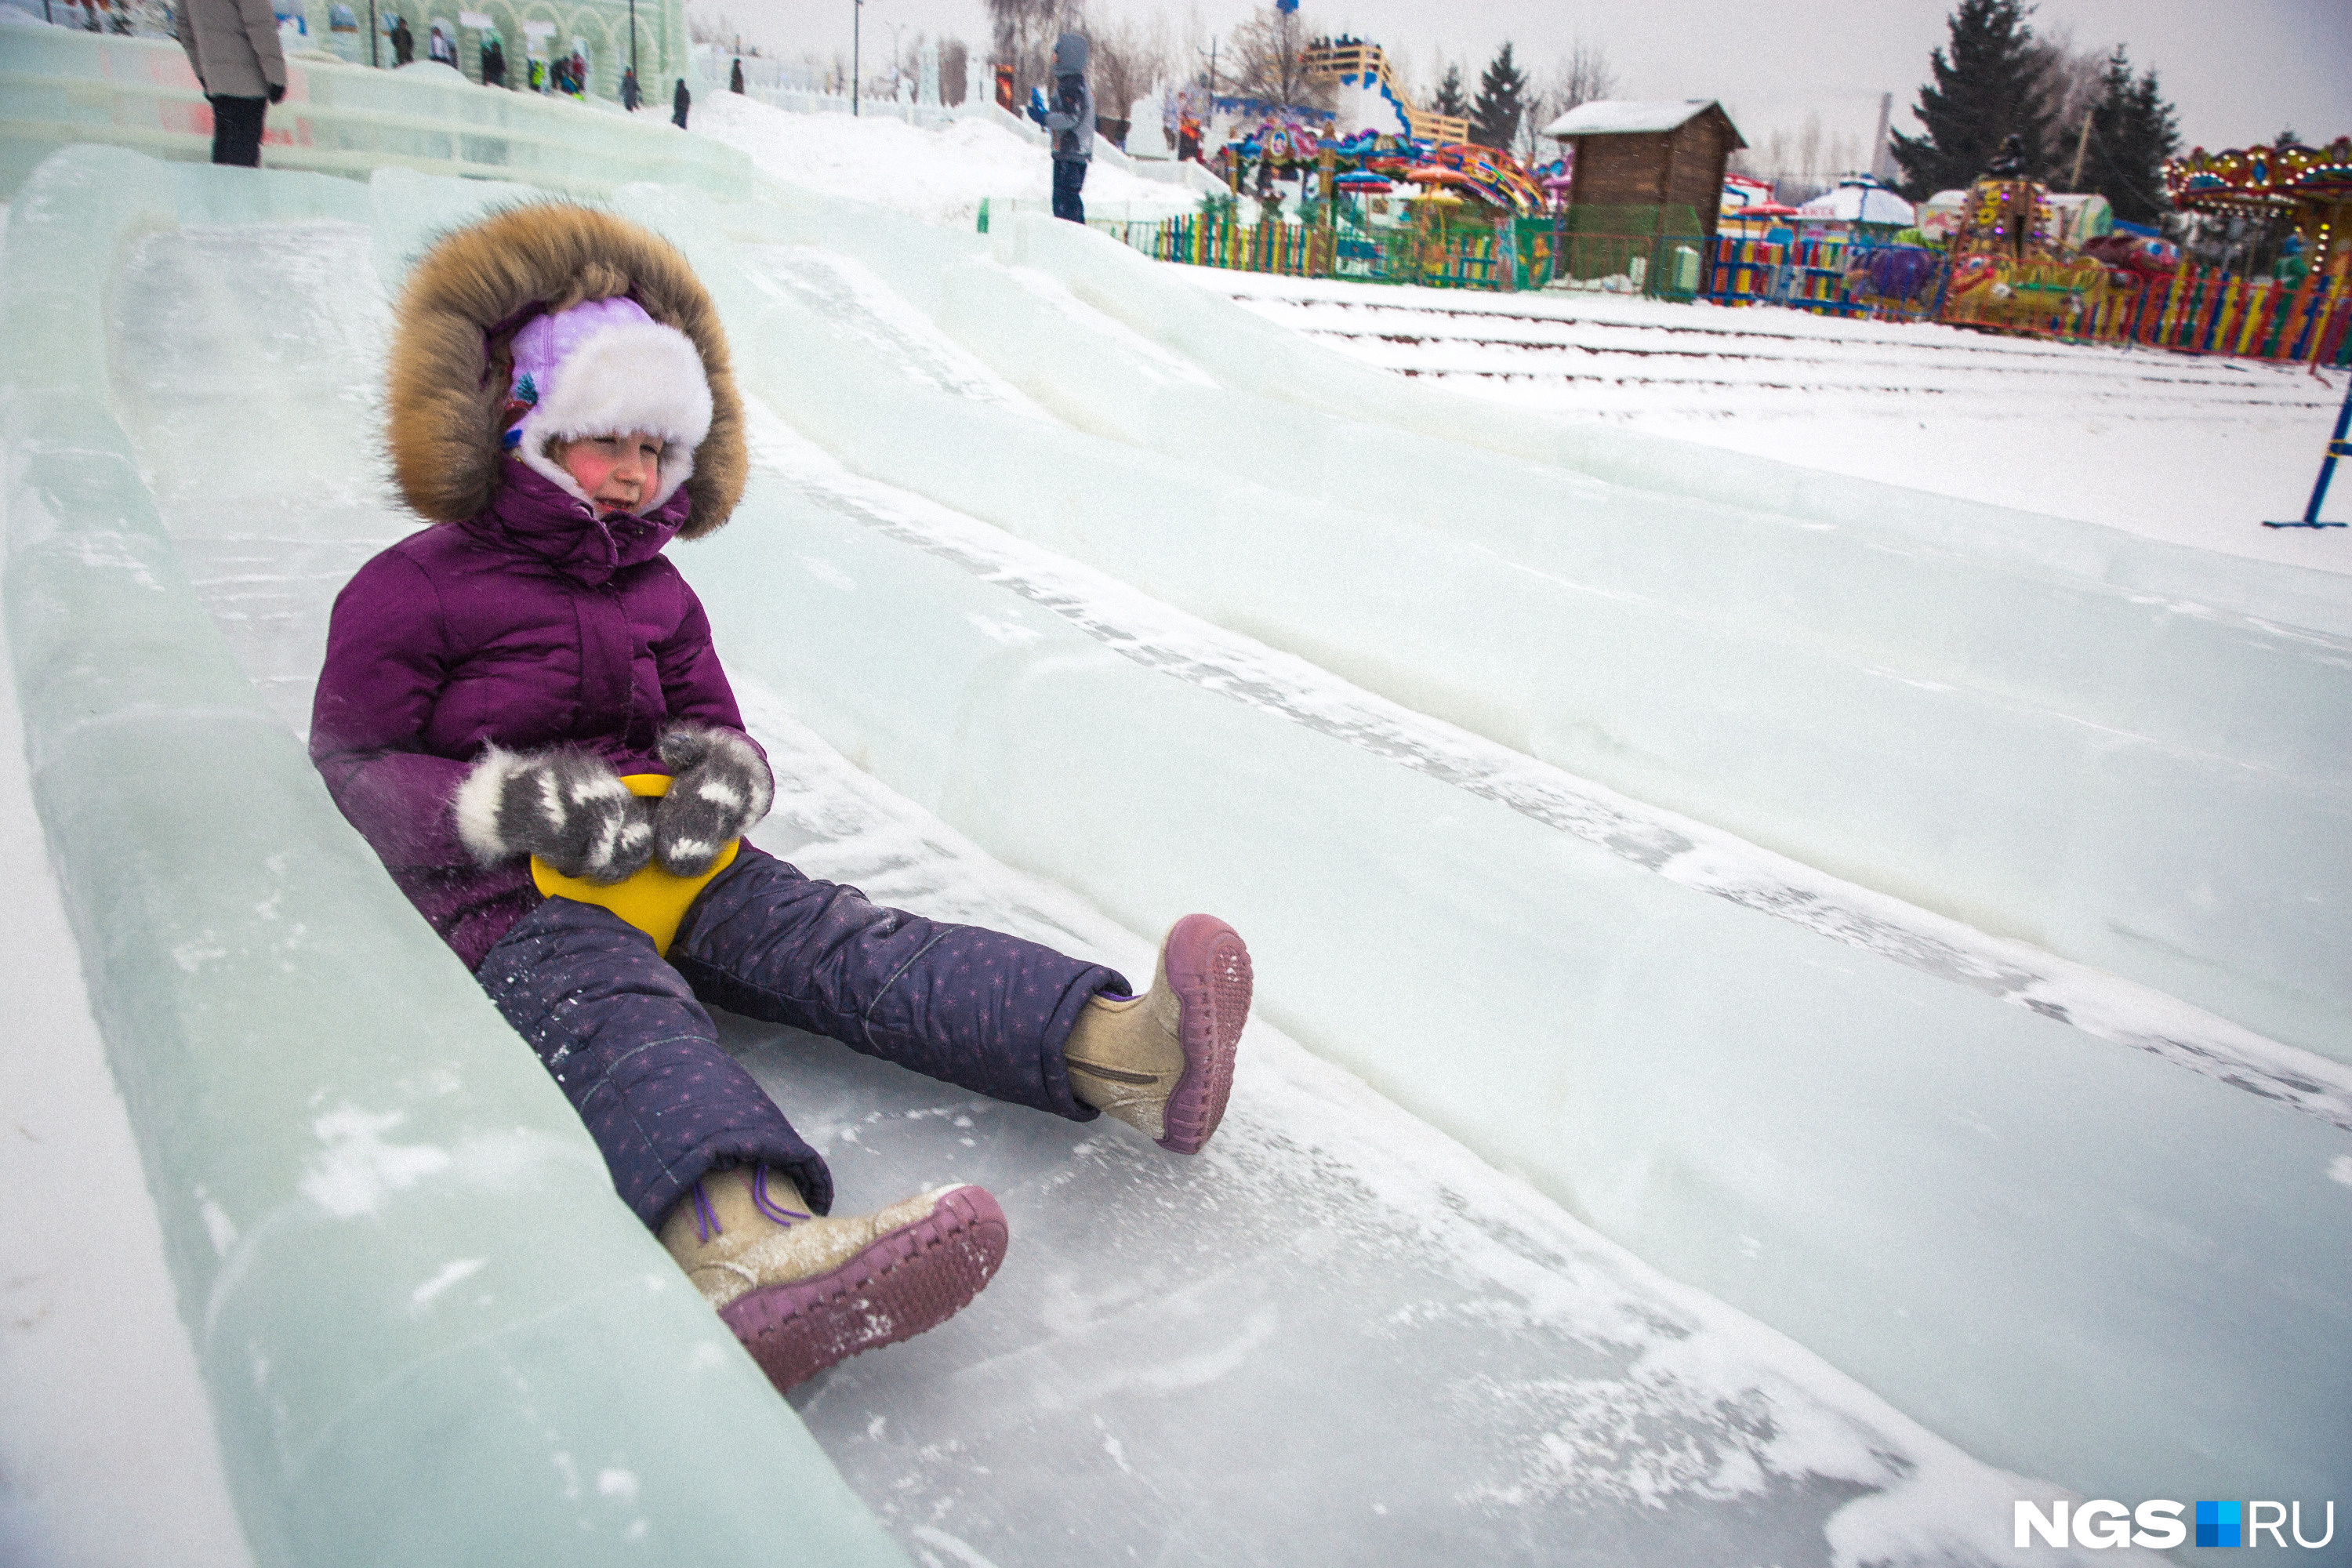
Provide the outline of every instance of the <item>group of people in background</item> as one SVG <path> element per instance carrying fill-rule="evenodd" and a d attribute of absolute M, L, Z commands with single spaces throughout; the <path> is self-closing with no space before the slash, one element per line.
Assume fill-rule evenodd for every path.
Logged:
<path fill-rule="evenodd" d="M 268 105 L 282 101 L 289 78 L 273 13 L 233 0 L 183 0 L 174 12 L 177 35 L 214 113 L 213 163 L 257 168 Z M 530 57 L 523 84 L 529 90 L 586 97 L 589 63 L 578 48 L 550 62 Z M 508 88 L 509 68 L 501 39 L 493 32 L 481 44 L 480 81 L 487 87 Z M 404 16 L 392 16 L 386 34 L 395 68 L 415 63 L 415 37 Z M 457 44 L 437 23 L 429 30 L 428 58 L 457 67 Z M 686 128 L 691 95 L 682 77 L 675 84 L 672 123 Z M 634 69 L 625 70 L 620 91 L 625 108 L 634 111 L 643 100 Z M 740 61 L 733 78 L 735 91 L 742 91 Z"/>

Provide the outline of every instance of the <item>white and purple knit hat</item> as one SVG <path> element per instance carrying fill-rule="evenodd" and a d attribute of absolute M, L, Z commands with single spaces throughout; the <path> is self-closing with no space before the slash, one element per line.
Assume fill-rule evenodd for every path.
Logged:
<path fill-rule="evenodd" d="M 655 321 L 635 300 L 615 297 L 535 317 L 515 332 L 510 346 L 513 372 L 508 407 L 524 411 L 506 433 L 505 443 L 521 460 L 575 497 L 588 500 L 574 480 L 546 452 L 549 442 L 639 431 L 660 435 L 667 443 L 656 490 L 636 510 L 653 512 L 692 474 L 694 453 L 709 431 L 714 405 L 700 355 L 684 332 Z"/>

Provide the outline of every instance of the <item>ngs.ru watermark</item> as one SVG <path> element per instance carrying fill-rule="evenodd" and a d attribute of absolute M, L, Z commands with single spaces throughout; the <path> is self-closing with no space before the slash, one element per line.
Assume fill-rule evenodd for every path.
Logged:
<path fill-rule="evenodd" d="M 2053 1502 L 2047 1511 L 2035 1503 L 2021 1500 L 2014 1503 L 2014 1546 L 2041 1545 L 2097 1549 L 2131 1545 L 2162 1551 L 2192 1542 L 2200 1548 L 2256 1546 L 2266 1533 L 2273 1546 L 2315 1550 L 2330 1544 L 2335 1530 L 2335 1501 L 2325 1503 L 2325 1531 L 2315 1541 L 2304 1536 L 2304 1503 L 2272 1500 L 2200 1500 L 2191 1505 L 2168 1500 L 2147 1500 L 2131 1508 L 2113 1500 L 2093 1500 L 2073 1508 L 2063 1500 Z"/>

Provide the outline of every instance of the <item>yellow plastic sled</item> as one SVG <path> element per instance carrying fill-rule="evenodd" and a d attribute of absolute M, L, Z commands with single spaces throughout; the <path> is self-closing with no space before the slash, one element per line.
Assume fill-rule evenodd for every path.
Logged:
<path fill-rule="evenodd" d="M 562 875 L 534 856 L 530 862 L 534 884 L 545 897 L 560 897 L 604 907 L 648 935 L 665 958 L 686 912 L 703 888 L 733 862 L 740 849 L 740 839 L 734 839 L 721 849 L 708 870 L 698 876 L 684 879 L 665 870 L 656 859 L 620 882 L 604 884 Z M 673 780 L 660 773 L 623 775 L 622 782 L 641 797 L 656 798 L 666 795 Z"/>

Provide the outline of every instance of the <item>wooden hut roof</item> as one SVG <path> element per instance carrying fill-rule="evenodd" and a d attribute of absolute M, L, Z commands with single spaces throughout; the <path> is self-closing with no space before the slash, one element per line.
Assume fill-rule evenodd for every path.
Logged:
<path fill-rule="evenodd" d="M 1604 100 L 1589 102 L 1570 110 L 1541 129 L 1544 135 L 1561 139 L 1628 134 L 1654 134 L 1673 132 L 1710 110 L 1721 117 L 1736 148 L 1748 146 L 1717 100 L 1652 101 Z"/>

